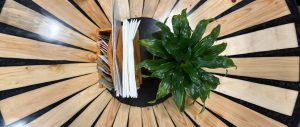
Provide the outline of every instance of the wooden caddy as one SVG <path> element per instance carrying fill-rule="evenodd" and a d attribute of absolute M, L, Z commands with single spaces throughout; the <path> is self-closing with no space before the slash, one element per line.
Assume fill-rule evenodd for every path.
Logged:
<path fill-rule="evenodd" d="M 110 71 L 111 73 L 112 79 L 114 79 L 114 74 L 111 72 L 114 72 L 113 60 L 112 49 L 112 30 L 111 28 L 107 28 L 105 29 L 100 29 L 96 32 L 99 33 L 96 35 L 106 34 L 110 34 L 109 40 L 107 53 L 109 64 Z M 117 53 L 117 61 L 119 66 L 119 70 L 120 74 L 123 74 L 122 73 L 122 50 L 122 30 L 120 29 L 118 36 Z M 140 50 L 138 42 L 139 40 L 139 34 L 138 31 L 135 37 L 133 42 L 134 44 L 134 54 L 135 64 L 141 63 L 140 62 Z M 137 88 L 139 88 L 142 83 L 142 78 L 141 69 L 137 69 L 135 73 L 136 73 L 136 80 Z M 97 47 L 98 48 L 97 52 L 97 56 L 98 58 L 101 54 L 100 49 L 101 48 Z M 98 73 L 99 77 L 100 78 L 101 78 L 100 73 Z M 121 78 L 123 77 L 120 75 L 120 79 Z M 103 87 L 102 83 L 101 86 L 99 87 Z"/>

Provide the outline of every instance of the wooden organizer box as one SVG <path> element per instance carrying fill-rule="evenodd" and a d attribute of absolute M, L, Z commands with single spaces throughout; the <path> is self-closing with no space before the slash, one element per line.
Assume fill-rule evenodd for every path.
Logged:
<path fill-rule="evenodd" d="M 108 59 L 110 71 L 111 73 L 112 79 L 114 79 L 114 74 L 111 72 L 114 72 L 113 60 L 112 49 L 112 29 L 108 28 L 106 29 L 100 29 L 97 31 L 98 35 L 105 34 L 110 34 L 110 35 L 107 52 Z M 122 45 L 122 30 L 120 29 L 118 36 L 117 53 L 117 61 L 119 66 L 119 70 L 120 74 L 123 74 L 122 73 Z M 141 63 L 140 62 L 140 50 L 138 42 L 139 40 L 139 34 L 138 31 L 135 37 L 133 43 L 134 41 L 134 54 L 135 64 Z M 139 88 L 142 83 L 142 78 L 141 69 L 137 69 L 136 72 L 136 77 L 137 88 Z M 98 48 L 97 53 L 98 58 L 101 54 L 99 47 L 96 48 Z M 120 80 L 122 77 L 122 75 L 121 75 L 120 76 Z M 99 77 L 100 79 L 100 75 L 99 73 Z M 102 86 L 103 88 L 103 85 Z"/>

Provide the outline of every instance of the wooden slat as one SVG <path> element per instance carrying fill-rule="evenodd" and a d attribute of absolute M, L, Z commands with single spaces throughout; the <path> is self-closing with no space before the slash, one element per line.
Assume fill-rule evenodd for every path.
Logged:
<path fill-rule="evenodd" d="M 293 112 L 296 101 L 298 95 L 298 91 L 291 90 L 272 86 L 261 84 L 244 81 L 230 78 L 223 77 L 219 76 L 219 77 L 221 84 L 217 87 L 216 91 L 220 92 L 233 97 L 249 102 L 280 113 L 291 116 Z"/>
<path fill-rule="evenodd" d="M 203 19 L 207 19 L 214 18 L 223 12 L 227 10 L 235 5 L 240 2 L 242 1 L 240 0 L 235 0 L 235 2 L 232 2 L 232 0 L 209 0 L 204 3 L 190 15 L 189 14 L 188 18 L 190 22 L 191 27 L 194 28 L 196 27 L 197 23 Z"/>
<path fill-rule="evenodd" d="M 111 99 L 112 97 L 108 91 L 104 91 L 100 96 L 95 99 L 95 101 L 91 103 L 91 105 L 87 107 L 88 108 L 84 110 L 70 125 L 70 127 L 88 127 L 92 126 L 93 122 L 97 119 L 98 115 L 103 111 L 105 107 Z"/>
<path fill-rule="evenodd" d="M 25 126 L 34 127 L 40 127 L 41 125 L 44 127 L 48 127 L 61 126 L 81 109 L 85 106 L 104 90 L 105 89 L 100 89 L 98 84 L 96 84 L 85 90 L 76 95 L 70 99 L 63 103 L 46 113 L 36 119 Z"/>
<path fill-rule="evenodd" d="M 121 20 L 129 19 L 130 17 L 130 10 L 128 0 L 116 0 L 117 3 L 118 1 L 118 7 L 120 19 Z"/>
<path fill-rule="evenodd" d="M 163 104 L 168 112 L 175 125 L 181 127 L 195 127 L 195 126 L 187 116 L 183 113 L 179 111 L 171 97 L 165 101 L 164 102 Z"/>
<path fill-rule="evenodd" d="M 142 17 L 152 18 L 153 17 L 158 5 L 159 1 L 160 0 L 144 0 L 144 4 L 143 13 Z"/>
<path fill-rule="evenodd" d="M 108 105 L 105 110 L 100 117 L 95 126 L 96 127 L 107 127 L 112 126 L 115 118 L 118 112 L 120 106 L 120 102 L 116 99 L 112 99 Z"/>
<path fill-rule="evenodd" d="M 101 6 L 101 7 L 111 23 L 112 23 L 112 3 L 113 5 L 112 1 L 114 0 L 97 0 Z"/>
<path fill-rule="evenodd" d="M 240 9 L 237 10 L 219 19 L 214 22 L 209 24 L 207 29 L 206 32 L 206 36 L 217 24 L 221 24 L 221 28 L 220 37 L 240 30 L 260 24 L 266 22 L 291 14 L 291 13 L 287 5 L 285 0 L 256 0 Z"/>
<path fill-rule="evenodd" d="M 94 24 L 87 18 L 78 10 L 67 0 L 50 0 L 52 1 L 46 0 L 33 0 L 33 2 L 34 2 L 49 12 L 54 15 L 61 20 L 70 25 L 84 34 L 95 40 L 97 40 L 96 30 L 99 28 Z"/>
<path fill-rule="evenodd" d="M 6 125 L 12 123 L 41 109 L 60 100 L 77 92 L 87 87 L 96 83 L 98 79 L 97 75 L 98 74 L 95 73 L 72 79 L 54 84 L 38 89 L 5 99 L 0 102 L 1 104 L 1 112 L 5 121 Z"/>
<path fill-rule="evenodd" d="M 180 0 L 173 9 L 170 14 L 169 17 L 172 17 L 174 15 L 180 14 L 183 9 L 187 9 L 187 12 L 189 12 L 197 3 L 201 1 L 202 0 Z"/>
<path fill-rule="evenodd" d="M 89 62 L 94 62 L 96 59 L 96 54 L 91 52 L 78 49 L 61 46 L 33 40 L 15 36 L 0 33 L 0 57 L 7 58 L 13 58 L 32 59 L 53 60 L 66 60 L 70 61 Z"/>
<path fill-rule="evenodd" d="M 22 29 L 38 34 L 42 35 L 42 36 L 61 41 L 65 43 L 80 47 L 86 49 L 96 52 L 97 46 L 95 42 L 88 38 L 76 32 L 65 26 L 53 19 L 48 18 L 12 0 L 6 0 L 4 6 L 0 14 L 0 22 Z"/>
<path fill-rule="evenodd" d="M 48 65 L 40 65 L 28 66 L 6 67 L 0 67 L 0 91 L 5 90 L 17 88 L 45 82 L 62 79 L 76 76 L 90 73 L 97 72 L 96 65 L 95 63 L 83 63 L 81 64 L 70 64 Z"/>
<path fill-rule="evenodd" d="M 118 112 L 114 122 L 113 127 L 127 127 L 128 120 L 130 108 L 130 106 L 126 104 L 121 104 L 121 105 Z"/>
<path fill-rule="evenodd" d="M 265 126 L 272 127 L 285 127 L 286 125 L 260 114 L 254 111 L 223 97 L 212 92 L 211 92 L 209 97 L 206 101 L 206 107 L 230 122 L 236 126 L 243 127 L 249 127 L 247 126 L 256 127 L 267 127 Z M 201 102 L 200 98 L 196 101 Z"/>
<path fill-rule="evenodd" d="M 175 126 L 172 121 L 169 115 L 168 114 L 168 113 L 163 105 L 164 104 L 158 104 L 154 106 L 153 107 L 154 111 L 158 125 L 158 126 L 165 127 L 175 127 Z"/>
<path fill-rule="evenodd" d="M 223 55 L 233 55 L 249 53 L 255 52 L 266 51 L 275 50 L 298 47 L 297 35 L 296 34 L 295 25 L 294 23 L 290 23 L 288 24 L 282 25 L 250 33 L 221 40 L 217 41 L 216 44 L 220 44 L 221 43 L 226 42 L 228 45 L 226 49 L 222 54 Z"/>
<path fill-rule="evenodd" d="M 202 106 L 197 103 L 192 104 L 194 105 L 188 106 L 186 107 L 185 111 L 190 117 L 192 119 L 198 124 L 196 125 L 207 127 L 226 127 L 228 126 L 224 123 L 210 112 L 207 110 L 201 113 L 200 112 L 202 108 Z M 194 101 L 190 98 L 186 98 L 186 104 L 188 105 L 192 103 Z M 224 111 L 226 111 L 225 109 Z"/>
<path fill-rule="evenodd" d="M 105 15 L 98 6 L 95 0 L 74 0 L 75 3 L 90 17 L 99 27 L 104 28 L 111 28 L 111 25 L 108 19 L 107 19 Z"/>
<path fill-rule="evenodd" d="M 129 4 L 130 2 L 130 14 L 131 18 L 135 18 L 140 17 L 142 16 L 143 10 L 144 0 L 130 0 Z"/>
<path fill-rule="evenodd" d="M 233 58 L 234 63 L 237 65 L 237 69 L 233 68 L 229 68 L 228 70 L 228 74 L 232 75 L 236 75 L 243 76 L 260 78 L 271 79 L 289 81 L 299 81 L 299 57 L 253 57 L 251 58 Z M 225 69 L 207 69 L 208 71 L 216 73 L 226 73 Z"/>
<path fill-rule="evenodd" d="M 164 21 L 169 15 L 171 11 L 175 4 L 176 4 L 177 0 L 160 0 L 154 15 L 153 18 L 159 21 Z"/>
<path fill-rule="evenodd" d="M 141 113 L 142 115 L 141 109 L 140 107 L 136 107 L 132 106 L 130 107 L 129 122 L 129 127 L 142 127 L 142 117 Z"/>
<path fill-rule="evenodd" d="M 142 108 L 142 115 L 143 127 L 157 127 L 156 119 L 154 114 L 153 109 L 150 105 L 149 107 L 146 107 Z"/>

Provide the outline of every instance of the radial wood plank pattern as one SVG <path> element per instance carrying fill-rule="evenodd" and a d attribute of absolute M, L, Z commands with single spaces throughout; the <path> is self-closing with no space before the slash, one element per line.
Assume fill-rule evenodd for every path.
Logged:
<path fill-rule="evenodd" d="M 48 65 L 40 65 L 28 66 L 6 67 L 0 67 L 0 91 L 5 90 L 23 87 L 35 84 L 51 81 L 67 78 L 81 75 L 90 73 L 97 72 L 96 65 L 95 63 L 84 63 L 80 64 L 70 64 Z"/>
<path fill-rule="evenodd" d="M 13 0 L 6 0 L 3 8 L 0 14 L 0 22 L 25 30 L 38 34 L 39 34 L 45 37 L 61 41 L 65 43 L 80 47 L 86 49 L 96 52 L 96 43 L 90 39 L 74 31 L 55 20 L 44 16 L 18 3 Z"/>
<path fill-rule="evenodd" d="M 237 4 L 243 0 L 235 0 L 235 2 L 232 2 L 232 0 L 207 0 L 205 3 L 195 10 L 192 14 L 188 16 L 188 18 L 190 22 L 191 27 L 194 28 L 196 27 L 197 23 L 203 19 L 207 19 L 214 18 L 223 12 Z"/>
<path fill-rule="evenodd" d="M 105 14 L 101 10 L 98 6 L 95 0 L 74 0 L 79 7 L 96 23 L 99 27 L 104 28 L 111 28 L 111 25 L 108 19 L 107 19 Z"/>
<path fill-rule="evenodd" d="M 205 103 L 206 107 L 217 114 L 218 114 L 225 119 L 229 121 L 236 126 L 245 127 L 252 126 L 263 127 L 267 126 L 278 127 L 286 127 L 286 125 L 260 114 L 254 111 L 232 101 L 223 97 L 212 92 L 210 94 L 210 98 L 207 99 Z M 200 103 L 202 101 L 198 99 L 197 101 Z"/>
<path fill-rule="evenodd" d="M 87 18 L 78 10 L 67 0 L 33 0 L 33 2 L 34 2 L 49 12 L 54 15 L 61 20 L 70 25 L 84 34 L 88 36 L 92 39 L 97 40 L 96 30 L 97 32 L 98 27 L 94 24 Z"/>
<path fill-rule="evenodd" d="M 183 9 L 187 9 L 187 12 L 189 12 L 197 3 L 201 1 L 202 0 L 179 0 L 178 2 L 172 10 L 169 16 L 170 17 L 172 17 L 174 15 L 180 14 Z"/>
<path fill-rule="evenodd" d="M 291 116 L 292 115 L 298 94 L 298 91 L 281 88 L 267 85 L 261 84 L 245 81 L 230 78 L 222 77 L 219 76 L 220 80 L 220 84 L 215 91 L 243 100 L 274 111 L 277 112 L 287 115 Z"/>
<path fill-rule="evenodd" d="M 27 126 L 34 127 L 39 127 L 42 125 L 45 127 L 49 127 L 60 126 L 62 125 L 80 110 L 101 93 L 104 89 L 100 89 L 98 84 L 96 84 L 79 93 L 70 99 L 63 103 L 46 113 L 36 119 L 28 124 Z"/>
<path fill-rule="evenodd" d="M 112 1 L 114 0 L 97 0 L 99 3 L 101 7 L 111 23 L 112 23 Z"/>
<path fill-rule="evenodd" d="M 143 127 L 157 127 L 156 119 L 154 113 L 152 106 L 148 106 L 150 107 L 143 107 L 142 110 L 142 115 Z"/>
<path fill-rule="evenodd" d="M 206 31 L 206 35 L 218 24 L 219 24 L 223 27 L 221 27 L 220 37 L 223 36 L 227 35 L 231 33 L 236 32 L 243 29 L 266 22 L 291 14 L 291 13 L 287 5 L 285 0 L 255 0 L 249 4 L 244 7 L 237 10 L 219 19 L 218 19 L 214 22 L 209 24 Z"/>
<path fill-rule="evenodd" d="M 130 17 L 133 18 L 137 18 L 142 16 L 143 10 L 144 0 L 130 0 L 129 4 L 130 2 Z"/>
<path fill-rule="evenodd" d="M 188 107 L 186 107 L 185 111 L 191 118 L 192 119 L 198 124 L 196 125 L 207 127 L 227 127 L 227 125 L 220 120 L 218 118 L 208 111 L 207 110 L 202 113 L 200 113 L 202 106 L 197 103 L 194 103 L 194 104 Z M 186 104 L 188 105 L 194 102 L 193 101 L 191 98 L 190 98 L 186 98 Z"/>
<path fill-rule="evenodd" d="M 7 58 L 16 58 L 31 59 L 52 60 L 67 60 L 71 61 L 88 62 L 94 62 L 96 59 L 96 54 L 92 52 L 61 46 L 33 40 L 15 36 L 3 34 L 0 33 L 0 57 Z"/>
<path fill-rule="evenodd" d="M 159 1 L 160 0 L 144 0 L 144 5 L 147 5 L 145 6 L 144 6 L 143 10 L 143 14 L 142 17 L 152 18 L 153 17 L 158 5 Z"/>
<path fill-rule="evenodd" d="M 101 113 L 104 109 L 111 99 L 112 97 L 109 92 L 105 90 L 101 95 L 94 100 L 94 102 L 92 102 L 90 106 L 89 106 L 71 123 L 70 127 L 88 127 L 92 126 L 93 123 Z"/>
<path fill-rule="evenodd" d="M 129 118 L 128 118 L 129 116 L 130 106 L 126 104 L 121 104 L 118 112 L 114 122 L 113 127 L 127 127 Z"/>
<path fill-rule="evenodd" d="M 38 89 L 27 92 L 26 93 L 11 97 L 0 101 L 1 105 L 1 112 L 4 118 L 6 124 L 10 124 L 41 109 L 60 100 L 77 92 L 83 89 L 96 83 L 98 79 L 97 75 L 98 74 L 95 73 L 84 76 L 83 76 L 65 81 L 54 84 Z M 18 111 L 15 110 L 18 109 Z"/>
<path fill-rule="evenodd" d="M 168 113 L 163 105 L 164 104 L 158 104 L 154 106 L 153 107 L 154 111 L 158 125 L 162 127 L 175 127 L 175 126 L 172 121 L 169 115 L 168 114 Z"/>
<path fill-rule="evenodd" d="M 95 126 L 96 127 L 107 127 L 112 126 L 119 109 L 121 103 L 116 99 L 112 99 L 109 103 L 108 105 L 100 117 Z"/>
<path fill-rule="evenodd" d="M 298 47 L 297 35 L 296 32 L 295 25 L 294 23 L 290 23 L 288 24 L 282 25 L 265 29 L 263 30 L 258 31 L 233 37 L 220 40 L 216 42 L 215 43 L 215 44 L 219 44 L 225 42 L 227 43 L 227 47 L 226 50 L 220 55 L 233 55 L 249 53 L 255 52 L 268 51 L 282 49 L 290 48 L 294 48 Z"/>
<path fill-rule="evenodd" d="M 117 3 L 118 1 L 119 11 L 120 19 L 122 20 L 129 19 L 130 18 L 130 14 L 129 1 L 127 0 L 116 0 Z"/>
<path fill-rule="evenodd" d="M 242 58 L 233 58 L 234 63 L 236 64 L 238 68 L 237 69 L 233 68 L 228 68 L 228 74 L 233 75 L 261 78 L 279 80 L 289 81 L 293 81 L 295 82 L 299 81 L 299 57 L 295 56 L 296 57 L 262 57 Z M 221 73 L 225 74 L 226 73 L 226 69 L 207 69 L 207 71 L 217 73 Z"/>
<path fill-rule="evenodd" d="M 131 127 L 142 127 L 142 114 L 141 110 L 142 111 L 140 107 L 136 107 L 132 106 L 130 107 L 129 122 L 128 126 Z"/>
<path fill-rule="evenodd" d="M 154 15 L 153 18 L 159 21 L 164 21 L 169 15 L 171 11 L 175 4 L 176 4 L 177 0 L 160 0 Z"/>

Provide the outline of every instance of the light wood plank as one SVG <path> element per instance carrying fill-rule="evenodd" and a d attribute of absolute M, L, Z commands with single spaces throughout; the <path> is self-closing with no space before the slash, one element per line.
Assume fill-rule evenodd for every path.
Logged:
<path fill-rule="evenodd" d="M 143 127 L 157 127 L 156 119 L 154 114 L 152 106 L 148 106 L 150 107 L 146 107 L 142 108 L 142 115 Z"/>
<path fill-rule="evenodd" d="M 144 0 L 130 0 L 129 4 L 130 2 L 130 14 L 131 18 L 135 18 L 140 17 L 142 16 L 143 10 Z"/>
<path fill-rule="evenodd" d="M 207 35 L 217 24 L 221 24 L 221 28 L 220 37 L 223 36 L 236 32 L 240 30 L 260 24 L 266 22 L 291 14 L 291 13 L 287 5 L 285 0 L 256 0 L 240 9 L 237 10 L 209 24 L 205 34 Z"/>
<path fill-rule="evenodd" d="M 120 17 L 121 22 L 123 20 L 131 18 L 130 17 L 130 10 L 128 0 L 117 0 L 115 1 L 119 3 L 118 4 L 117 3 L 119 12 L 120 16 L 119 14 Z"/>
<path fill-rule="evenodd" d="M 159 21 L 164 21 L 169 15 L 171 11 L 175 4 L 176 4 L 177 0 L 160 0 L 154 15 L 153 18 Z"/>
<path fill-rule="evenodd" d="M 95 99 L 95 101 L 91 103 L 91 105 L 87 107 L 88 108 L 84 110 L 70 125 L 70 127 L 91 127 L 93 123 L 97 118 L 99 114 L 103 111 L 106 106 L 111 99 L 112 97 L 109 92 L 105 90 L 100 96 Z"/>
<path fill-rule="evenodd" d="M 141 108 L 139 107 L 135 107 L 131 106 L 130 108 L 129 121 L 129 127 L 142 127 L 142 117 L 141 113 L 142 115 Z"/>
<path fill-rule="evenodd" d="M 189 12 L 195 5 L 201 1 L 202 0 L 179 0 L 178 2 L 171 12 L 169 16 L 170 17 L 172 17 L 174 15 L 180 14 L 183 9 L 187 9 L 187 12 Z"/>
<path fill-rule="evenodd" d="M 267 51 L 283 49 L 290 48 L 294 48 L 298 47 L 297 35 L 296 34 L 295 25 L 294 23 L 290 23 L 288 24 L 282 25 L 250 33 L 221 40 L 217 41 L 216 44 L 220 44 L 221 43 L 226 42 L 228 46 L 227 46 L 226 50 L 221 54 L 223 55 L 233 55 L 249 53 L 256 52 Z"/>
<path fill-rule="evenodd" d="M 1 101 L 1 112 L 5 121 L 6 125 L 12 123 L 39 110 L 64 98 L 73 94 L 87 87 L 96 83 L 98 79 L 97 74 L 98 73 L 94 73 L 88 75 L 72 79 L 54 84 L 31 91 L 15 96 L 5 99 Z"/>
<path fill-rule="evenodd" d="M 116 99 L 112 99 L 100 117 L 95 126 L 96 127 L 107 127 L 112 126 L 116 116 L 118 112 L 120 106 L 120 102 Z"/>
<path fill-rule="evenodd" d="M 49 12 L 54 15 L 61 20 L 78 30 L 92 39 L 93 39 L 96 41 L 98 36 L 96 34 L 98 27 L 94 24 L 87 18 L 78 10 L 67 0 L 50 0 L 52 1 L 46 0 L 33 0 L 33 2 L 34 2 Z"/>
<path fill-rule="evenodd" d="M 66 60 L 70 61 L 89 62 L 94 62 L 96 59 L 96 54 L 91 52 L 78 49 L 61 46 L 33 40 L 29 39 L 0 33 L 0 57 L 7 58 L 13 58 L 32 59 L 53 60 Z"/>
<path fill-rule="evenodd" d="M 233 58 L 234 63 L 237 65 L 237 69 L 233 68 L 229 68 L 228 70 L 228 74 L 232 75 L 236 75 L 243 76 L 260 78 L 271 79 L 289 81 L 295 81 L 295 82 L 299 81 L 299 65 L 300 65 L 299 61 L 299 57 L 254 57 L 250 58 Z M 226 73 L 225 69 L 208 69 L 206 70 L 212 72 L 217 73 Z"/>
<path fill-rule="evenodd" d="M 209 97 L 206 101 L 206 107 L 230 122 L 236 126 L 243 127 L 249 127 L 247 126 L 256 127 L 264 127 L 268 126 L 277 127 L 286 127 L 286 125 L 260 114 L 254 111 L 223 97 L 212 92 L 211 92 Z M 196 100 L 200 103 L 201 103 L 201 99 Z"/>
<path fill-rule="evenodd" d="M 221 93 L 249 102 L 280 113 L 291 116 L 293 113 L 294 107 L 297 99 L 298 93 L 298 91 L 291 90 L 272 86 L 244 81 L 236 79 L 229 78 L 218 76 L 220 80 L 221 84 L 214 90 Z"/>
<path fill-rule="evenodd" d="M 243 0 L 236 0 L 236 2 L 232 2 L 232 0 L 209 0 L 204 3 L 190 15 L 189 14 L 188 18 L 190 22 L 190 26 L 193 28 L 195 28 L 198 22 L 202 20 L 203 19 L 207 19 L 214 18 L 220 14 L 225 11 L 242 1 Z"/>
<path fill-rule="evenodd" d="M 189 118 L 183 113 L 179 111 L 174 102 L 172 99 L 173 98 L 171 98 L 167 99 L 167 100 L 163 102 L 163 104 L 168 112 L 175 125 L 179 127 L 195 127 L 195 126 Z"/>
<path fill-rule="evenodd" d="M 25 30 L 41 35 L 45 37 L 61 41 L 65 43 L 80 47 L 86 49 L 96 52 L 97 50 L 97 46 L 95 42 L 88 38 L 74 31 L 67 27 L 66 27 L 54 19 L 48 18 L 18 3 L 13 0 L 6 0 L 4 6 L 0 14 L 0 22 Z"/>
<path fill-rule="evenodd" d="M 121 104 L 121 105 L 117 114 L 113 127 L 127 127 L 128 120 L 130 108 L 130 106 L 126 104 Z"/>
<path fill-rule="evenodd" d="M 108 19 L 107 19 L 105 15 L 98 6 L 95 0 L 74 0 L 75 3 L 90 17 L 99 27 L 104 28 L 111 28 L 111 25 Z"/>
<path fill-rule="evenodd" d="M 193 103 L 195 104 L 186 107 L 185 111 L 190 117 L 192 119 L 200 126 L 209 127 L 226 127 L 228 126 L 224 123 L 210 112 L 207 110 L 201 113 L 200 112 L 202 108 L 202 106 L 197 103 Z M 190 98 L 186 98 L 186 104 L 188 105 L 192 103 L 194 101 Z M 224 111 L 226 111 L 225 109 Z"/>
<path fill-rule="evenodd" d="M 97 0 L 101 6 L 101 7 L 108 18 L 111 23 L 112 23 L 112 3 L 113 5 L 112 0 Z"/>
<path fill-rule="evenodd" d="M 153 17 L 158 5 L 159 1 L 160 0 L 144 0 L 144 5 L 145 5 L 143 9 L 143 13 L 142 17 L 152 18 Z"/>
<path fill-rule="evenodd" d="M 85 106 L 102 92 L 105 89 L 100 89 L 98 84 L 96 84 L 85 90 L 76 95 L 70 99 L 63 103 L 46 113 L 36 119 L 25 126 L 34 127 L 40 127 L 41 125 L 44 127 L 48 127 L 61 126 L 81 109 Z"/>
<path fill-rule="evenodd" d="M 81 64 L 70 64 L 48 65 L 40 65 L 28 66 L 6 67 L 0 67 L 0 91 L 5 90 L 23 87 L 28 86 L 35 84 L 51 81 L 67 78 L 76 76 L 90 73 L 97 72 L 96 65 L 95 63 L 83 63 Z"/>
<path fill-rule="evenodd" d="M 175 126 L 172 121 L 168 114 L 168 113 L 163 105 L 164 104 L 158 104 L 154 106 L 153 107 L 154 111 L 158 125 L 158 126 L 165 127 L 175 127 Z"/>

